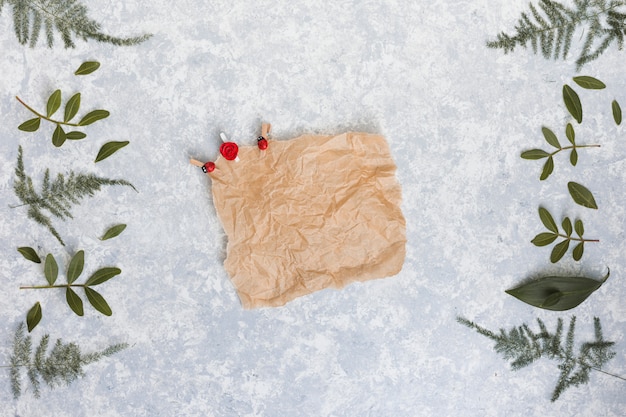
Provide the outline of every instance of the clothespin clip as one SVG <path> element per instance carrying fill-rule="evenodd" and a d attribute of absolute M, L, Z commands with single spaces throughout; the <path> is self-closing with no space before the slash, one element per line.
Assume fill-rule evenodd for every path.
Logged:
<path fill-rule="evenodd" d="M 210 161 L 205 163 L 203 163 L 199 161 L 194 159 L 190 159 L 190 163 L 195 166 L 200 167 L 203 171 L 204 173 L 209 174 L 209 173 L 214 171 L 215 169 L 215 163 Z"/>
<path fill-rule="evenodd" d="M 268 147 L 268 143 L 267 139 L 271 128 L 271 125 L 267 123 L 263 123 L 262 126 L 262 130 L 261 134 L 262 135 L 257 138 L 257 144 L 260 150 L 266 150 Z"/>
<path fill-rule="evenodd" d="M 220 153 L 225 159 L 229 160 L 233 160 L 237 162 L 239 161 L 238 154 L 238 145 L 233 142 L 229 142 L 224 132 L 220 132 L 220 137 L 223 142 L 220 148 Z"/>

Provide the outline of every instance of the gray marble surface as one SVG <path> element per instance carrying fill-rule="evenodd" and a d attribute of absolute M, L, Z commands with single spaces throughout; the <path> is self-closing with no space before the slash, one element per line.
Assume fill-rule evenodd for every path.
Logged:
<path fill-rule="evenodd" d="M 614 98 L 625 104 L 624 53 L 612 48 L 580 73 L 602 79 L 609 86 L 603 91 L 580 91 L 586 119 L 576 129 L 580 143 L 600 143 L 602 148 L 582 150 L 578 166 L 570 167 L 565 156 L 556 157 L 554 175 L 540 183 L 541 162 L 520 159 L 522 149 L 545 147 L 540 128 L 548 125 L 564 140 L 564 126 L 571 119 L 562 103 L 561 88 L 576 74 L 574 54 L 564 61 L 547 61 L 524 50 L 508 55 L 485 48 L 485 40 L 514 25 L 528 1 L 496 2 L 483 0 L 385 1 L 162 1 L 88 2 L 92 15 L 110 33 L 128 35 L 150 32 L 155 36 L 139 46 L 123 48 L 79 41 L 75 49 L 21 47 L 14 37 L 9 6 L 0 15 L 0 192 L 0 265 L 4 284 L 0 304 L 0 364 L 9 364 L 12 333 L 36 300 L 43 304 L 43 320 L 33 334 L 37 341 L 44 333 L 80 344 L 87 352 L 123 341 L 132 347 L 86 368 L 86 376 L 68 387 L 44 389 L 38 401 L 29 387 L 17 401 L 12 398 L 6 369 L 0 379 L 0 415 L 5 416 L 532 416 L 624 416 L 626 409 L 625 382 L 593 372 L 589 384 L 567 390 L 555 404 L 549 399 L 559 371 L 548 359 L 516 372 L 492 350 L 492 342 L 454 322 L 459 314 L 495 330 L 542 318 L 551 328 L 559 317 L 577 316 L 579 340 L 593 338 L 593 316 L 601 317 L 606 339 L 615 341 L 616 356 L 606 367 L 615 374 L 626 375 L 624 256 L 626 136 L 611 118 L 610 103 Z M 222 266 L 227 241 L 213 207 L 208 180 L 187 158 L 216 159 L 221 130 L 242 144 L 253 144 L 263 122 L 271 122 L 275 140 L 286 140 L 304 133 L 335 133 L 354 130 L 385 134 L 398 167 L 407 227 L 407 256 L 402 272 L 393 277 L 312 294 L 278 308 L 244 311 Z M 130 180 L 140 192 L 109 187 L 74 208 L 74 220 L 55 223 L 68 244 L 64 249 L 47 231 L 27 218 L 12 190 L 18 145 L 24 148 L 26 170 L 39 182 L 47 166 L 53 173 L 74 170 Z M 15 249 L 32 245 L 40 254 L 53 253 L 64 266 L 75 251 L 85 249 L 87 274 L 102 266 L 119 265 L 123 274 L 100 287 L 115 313 L 106 318 L 87 306 L 84 318 L 71 314 L 61 291 L 19 291 L 19 285 L 43 283 L 42 268 L 23 259 Z M 67 96 L 80 90 L 84 109 L 106 108 L 112 116 L 85 129 L 89 138 L 55 149 L 50 142 L 50 124 L 34 135 L 16 130 L 30 115 L 15 99 L 16 94 L 39 109 L 57 87 Z M 532 308 L 503 293 L 526 278 L 559 273 L 601 277 L 610 266 L 612 278 L 576 311 L 557 313 Z M 536 210 L 541 204 L 556 215 L 584 218 L 588 235 L 601 241 L 588 247 L 581 263 L 568 256 L 554 266 L 549 262 L 549 248 L 535 248 L 529 241 L 542 230 Z M 565 185 L 572 179 L 592 189 L 600 208 L 596 212 L 573 204 Z M 92 160 L 103 142 L 129 140 L 131 144 L 112 157 L 95 165 Z M 82 79 L 72 73 L 85 60 L 100 60 L 101 70 Z M 114 223 L 128 223 L 124 235 L 102 243 L 98 236 Z"/>

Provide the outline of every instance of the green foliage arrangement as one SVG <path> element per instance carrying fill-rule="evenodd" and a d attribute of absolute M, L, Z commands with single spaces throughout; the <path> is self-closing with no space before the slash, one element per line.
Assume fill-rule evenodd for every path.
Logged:
<path fill-rule="evenodd" d="M 493 40 L 487 42 L 488 48 L 501 49 L 506 53 L 512 52 L 518 47 L 527 47 L 529 43 L 535 55 L 540 50 L 544 58 L 565 59 L 568 55 L 576 29 L 583 28 L 585 35 L 584 43 L 576 62 L 577 70 L 581 69 L 585 64 L 596 59 L 612 44 L 617 44 L 618 50 L 623 48 L 626 25 L 625 1 L 608 0 L 574 0 L 574 7 L 568 7 L 557 1 L 549 0 L 539 0 L 538 7 L 530 3 L 530 13 L 523 12 L 519 18 L 513 34 L 502 32 Z"/>
<path fill-rule="evenodd" d="M 59 233 L 54 227 L 50 218 L 43 211 L 47 211 L 50 215 L 63 220 L 73 217 L 70 211 L 73 204 L 79 204 L 81 199 L 87 196 L 93 196 L 95 192 L 100 190 L 102 186 L 111 185 L 119 185 L 128 186 L 136 190 L 130 182 L 122 179 L 111 179 L 99 177 L 93 174 L 78 174 L 72 171 L 67 177 L 62 174 L 58 174 L 55 180 L 51 180 L 49 169 L 46 168 L 40 193 L 36 191 L 31 177 L 26 175 L 24 168 L 23 153 L 20 145 L 18 152 L 17 165 L 15 171 L 16 179 L 14 186 L 15 195 L 21 200 L 23 206 L 29 206 L 27 216 L 48 229 L 63 246 L 65 244 Z"/>
<path fill-rule="evenodd" d="M 594 318 L 595 337 L 593 341 L 581 343 L 577 355 L 574 351 L 574 342 L 576 318 L 574 315 L 570 320 L 568 331 L 563 342 L 563 320 L 559 317 L 556 329 L 552 334 L 541 319 L 537 319 L 539 327 L 539 332 L 534 332 L 526 324 L 506 330 L 502 328 L 498 333 L 486 329 L 463 317 L 458 317 L 457 321 L 494 341 L 494 350 L 507 360 L 511 360 L 511 366 L 514 371 L 530 365 L 541 358 L 558 361 L 559 377 L 552 394 L 551 401 L 556 401 L 567 388 L 579 386 L 588 382 L 591 369 L 626 381 L 620 376 L 611 374 L 601 369 L 616 353 L 610 349 L 615 343 L 604 339 L 600 319 Z"/>
<path fill-rule="evenodd" d="M 22 375 L 25 370 L 36 398 L 40 397 L 42 380 L 51 389 L 64 384 L 68 386 L 79 377 L 85 376 L 83 367 L 119 352 L 127 348 L 129 344 L 121 343 L 112 345 L 101 351 L 86 354 L 82 352 L 79 346 L 73 343 L 63 343 L 61 339 L 57 339 L 52 349 L 47 353 L 50 339 L 48 334 L 44 335 L 40 340 L 33 355 L 31 336 L 24 334 L 24 324 L 20 322 L 13 339 L 13 353 L 10 359 L 10 379 L 13 396 L 17 399 L 22 394 Z"/>
<path fill-rule="evenodd" d="M 55 41 L 54 31 L 58 31 L 66 48 L 75 47 L 74 37 L 80 38 L 86 41 L 90 39 L 119 46 L 125 46 L 136 45 L 150 38 L 151 34 L 125 38 L 111 36 L 102 32 L 100 24 L 89 17 L 87 7 L 77 0 L 0 0 L 0 13 L 4 4 L 11 6 L 13 14 L 13 23 L 16 36 L 20 44 L 24 45 L 29 44 L 32 48 L 37 44 L 43 29 L 48 47 L 52 48 Z"/>

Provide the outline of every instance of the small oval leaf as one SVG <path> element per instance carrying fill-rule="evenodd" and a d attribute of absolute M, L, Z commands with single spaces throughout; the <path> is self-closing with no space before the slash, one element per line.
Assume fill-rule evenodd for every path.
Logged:
<path fill-rule="evenodd" d="M 562 223 L 562 226 L 565 232 L 568 237 L 571 236 L 571 235 L 573 231 L 571 220 L 567 217 L 566 216 Z"/>
<path fill-rule="evenodd" d="M 572 149 L 571 153 L 570 154 L 570 163 L 573 165 L 571 166 L 576 166 L 578 161 L 578 153 L 576 149 Z"/>
<path fill-rule="evenodd" d="M 550 244 L 556 240 L 558 236 L 557 234 L 553 233 L 544 232 L 539 234 L 530 242 L 539 247 L 546 246 Z"/>
<path fill-rule="evenodd" d="M 87 61 L 83 63 L 82 63 L 79 68 L 75 71 L 74 75 L 87 75 L 92 73 L 96 71 L 100 67 L 100 63 L 96 61 Z"/>
<path fill-rule="evenodd" d="M 103 160 L 107 158 L 120 149 L 124 147 L 129 144 L 129 141 L 123 141 L 119 142 L 114 141 L 106 143 L 102 146 L 95 160 L 96 163 Z"/>
<path fill-rule="evenodd" d="M 572 123 L 568 123 L 566 127 L 566 136 L 572 145 L 575 145 L 575 132 L 573 126 L 570 124 Z"/>
<path fill-rule="evenodd" d="M 79 316 L 84 316 L 83 303 L 81 299 L 76 292 L 69 287 L 67 287 L 66 292 L 66 300 L 72 311 Z"/>
<path fill-rule="evenodd" d="M 26 259 L 35 263 L 41 263 L 41 259 L 40 258 L 34 249 L 30 247 L 21 247 L 17 248 L 18 252 Z"/>
<path fill-rule="evenodd" d="M 579 237 L 583 238 L 582 237 L 584 233 L 584 227 L 583 223 L 580 219 L 576 220 L 574 226 L 575 230 Z"/>
<path fill-rule="evenodd" d="M 523 284 L 505 292 L 528 304 L 533 306 L 555 311 L 562 311 L 571 309 L 577 306 L 585 300 L 607 280 L 609 273 L 600 281 L 584 277 L 573 277 L 551 276 L 543 277 L 537 280 Z"/>
<path fill-rule="evenodd" d="M 112 316 L 112 311 L 108 304 L 102 295 L 97 292 L 89 287 L 85 287 L 84 289 L 88 300 L 93 307 L 98 311 L 103 314 L 107 316 Z"/>
<path fill-rule="evenodd" d="M 67 274 L 67 278 L 68 284 L 71 284 L 79 277 L 83 270 L 84 266 L 84 251 L 80 249 L 73 257 L 69 264 Z"/>
<path fill-rule="evenodd" d="M 110 267 L 106 267 L 97 271 L 85 282 L 85 286 L 93 286 L 101 284 L 107 281 L 115 276 L 120 274 L 121 272 L 120 268 Z"/>
<path fill-rule="evenodd" d="M 551 155 L 549 153 L 543 150 L 539 149 L 532 149 L 527 151 L 522 152 L 521 157 L 521 158 L 529 160 L 536 160 L 548 157 Z"/>
<path fill-rule="evenodd" d="M 81 101 L 81 93 L 77 93 L 71 97 L 66 104 L 64 118 L 64 122 L 68 122 L 76 115 L 79 110 Z"/>
<path fill-rule="evenodd" d="M 61 104 L 61 90 L 57 89 L 51 95 L 48 100 L 47 105 L 47 116 L 48 118 L 54 114 L 59 108 Z"/>
<path fill-rule="evenodd" d="M 545 227 L 549 230 L 555 233 L 558 233 L 558 228 L 552 216 L 547 209 L 543 208 L 544 207 L 539 207 L 538 211 L 539 213 L 540 219 Z"/>
<path fill-rule="evenodd" d="M 547 143 L 560 150 L 561 146 L 556 135 L 550 129 L 546 127 L 542 127 L 542 131 L 545 139 Z"/>
<path fill-rule="evenodd" d="M 56 127 L 52 137 L 52 142 L 54 146 L 59 147 L 63 145 L 63 144 L 66 140 L 66 135 L 63 129 L 60 124 L 57 124 L 57 127 Z"/>
<path fill-rule="evenodd" d="M 66 132 L 66 139 L 71 140 L 80 140 L 85 138 L 86 136 L 86 134 L 82 132 L 76 131 Z"/>
<path fill-rule="evenodd" d="M 573 78 L 576 83 L 583 88 L 588 89 L 603 89 L 607 86 L 603 82 L 593 77 L 589 76 L 578 76 Z"/>
<path fill-rule="evenodd" d="M 44 274 L 47 281 L 50 285 L 54 285 L 58 276 L 58 265 L 55 259 L 51 253 L 46 256 L 44 267 Z"/>
<path fill-rule="evenodd" d="M 542 174 L 541 172 L 540 180 L 545 180 L 552 174 L 554 167 L 554 161 L 552 156 L 550 156 L 546 161 L 543 167 Z"/>
<path fill-rule="evenodd" d="M 612 105 L 612 111 L 614 120 L 617 125 L 620 125 L 622 121 L 622 113 L 621 108 L 619 104 L 616 100 L 613 100 Z"/>
<path fill-rule="evenodd" d="M 33 307 L 29 310 L 27 314 L 26 319 L 28 330 L 29 333 L 35 328 L 42 318 L 42 309 L 40 303 L 36 302 Z"/>
<path fill-rule="evenodd" d="M 78 124 L 81 126 L 84 126 L 89 125 L 97 121 L 105 118 L 109 116 L 110 114 L 108 111 L 104 110 L 95 110 L 86 114 L 81 120 Z"/>
<path fill-rule="evenodd" d="M 126 224 L 118 224 L 108 229 L 100 239 L 102 241 L 110 239 L 116 237 L 122 233 L 125 229 L 127 227 Z"/>
<path fill-rule="evenodd" d="M 41 119 L 39 117 L 31 119 L 30 119 L 24 122 L 18 126 L 18 129 L 27 132 L 34 132 L 38 130 L 40 126 Z"/>
<path fill-rule="evenodd" d="M 564 256 L 567 251 L 568 250 L 570 241 L 568 240 L 564 240 L 558 244 L 554 247 L 551 253 L 550 259 L 552 263 L 556 263 Z"/>
<path fill-rule="evenodd" d="M 579 261 L 582 257 L 584 252 L 584 242 L 581 242 L 577 244 L 573 250 L 573 255 L 572 253 L 573 258 L 575 261 Z"/>
<path fill-rule="evenodd" d="M 568 189 L 574 201 L 578 204 L 585 207 L 594 209 L 598 209 L 596 202 L 591 192 L 585 187 L 580 184 L 573 182 L 568 182 Z"/>
<path fill-rule="evenodd" d="M 566 83 L 563 87 L 563 99 L 566 106 L 568 110 L 572 116 L 579 124 L 582 122 L 583 116 L 582 106 L 578 94 L 571 88 Z"/>

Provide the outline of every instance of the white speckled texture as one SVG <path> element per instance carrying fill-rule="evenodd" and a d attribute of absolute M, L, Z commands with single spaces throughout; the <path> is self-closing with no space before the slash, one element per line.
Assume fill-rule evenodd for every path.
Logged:
<path fill-rule="evenodd" d="M 626 375 L 624 256 L 626 152 L 624 128 L 614 126 L 609 107 L 614 97 L 626 105 L 624 53 L 612 48 L 582 72 L 602 79 L 609 87 L 603 91 L 580 91 L 586 119 L 576 131 L 581 143 L 599 142 L 603 147 L 581 151 L 579 165 L 574 169 L 560 156 L 550 181 L 539 182 L 540 162 L 519 159 L 522 149 L 543 146 L 540 126 L 550 126 L 562 137 L 568 117 L 561 100 L 561 85 L 576 75 L 574 61 L 547 61 L 524 50 L 506 56 L 485 47 L 484 40 L 513 25 L 528 1 L 500 2 L 477 0 L 303 2 L 279 0 L 131 1 L 88 2 L 93 17 L 114 34 L 154 33 L 153 39 L 129 49 L 79 41 L 76 49 L 23 48 L 15 40 L 8 6 L 0 17 L 0 136 L 0 265 L 3 281 L 0 303 L 0 364 L 8 364 L 12 332 L 35 301 L 41 301 L 45 317 L 33 334 L 37 340 L 46 332 L 91 351 L 119 341 L 132 344 L 126 351 L 88 367 L 86 376 L 69 387 L 45 390 L 37 401 L 29 388 L 18 401 L 11 397 L 7 370 L 0 377 L 0 415 L 5 416 L 449 416 L 624 416 L 626 408 L 625 382 L 594 372 L 589 384 L 567 390 L 555 404 L 548 401 L 559 371 L 546 359 L 515 373 L 493 350 L 491 341 L 455 323 L 458 314 L 493 329 L 544 319 L 549 326 L 571 314 L 537 310 L 503 293 L 523 279 L 547 273 L 603 274 L 609 265 L 613 277 L 577 310 L 579 338 L 593 337 L 592 316 L 601 317 L 607 339 L 616 341 L 617 354 L 606 370 Z M 205 175 L 187 163 L 190 156 L 205 160 L 216 158 L 221 130 L 243 144 L 253 144 L 262 121 L 272 122 L 274 139 L 287 139 L 306 133 L 336 133 L 353 129 L 385 135 L 397 164 L 407 226 L 407 258 L 402 272 L 395 277 L 312 294 L 275 309 L 244 311 L 222 266 L 226 240 L 212 205 Z M 108 188 L 74 209 L 75 220 L 55 223 L 69 245 L 62 249 L 47 231 L 27 219 L 12 191 L 18 144 L 24 147 L 26 170 L 39 180 L 46 166 L 59 173 L 72 169 L 131 180 L 140 192 Z M 51 252 L 65 263 L 76 250 L 86 250 L 86 274 L 106 264 L 120 266 L 122 275 L 100 287 L 115 313 L 108 319 L 87 306 L 85 318 L 72 315 L 61 292 L 19 291 L 18 285 L 43 282 L 42 268 L 21 258 L 17 246 L 33 246 L 42 254 Z M 112 117 L 87 128 L 88 139 L 55 149 L 50 143 L 50 125 L 33 135 L 15 129 L 30 114 L 13 98 L 17 95 L 40 109 L 54 88 L 61 88 L 66 96 L 81 90 L 84 109 L 107 108 Z M 557 216 L 583 217 L 588 235 L 602 240 L 588 247 L 582 263 L 568 259 L 551 266 L 548 248 L 536 248 L 528 241 L 542 229 L 535 210 L 542 203 Z M 569 198 L 565 184 L 575 179 L 592 189 L 601 208 L 597 212 L 577 206 Z M 111 140 L 130 140 L 130 145 L 96 166 L 92 162 L 101 144 Z M 100 71 L 80 79 L 71 73 L 88 58 L 103 62 Z M 107 227 L 120 221 L 129 225 L 123 235 L 105 243 L 96 239 Z"/>

